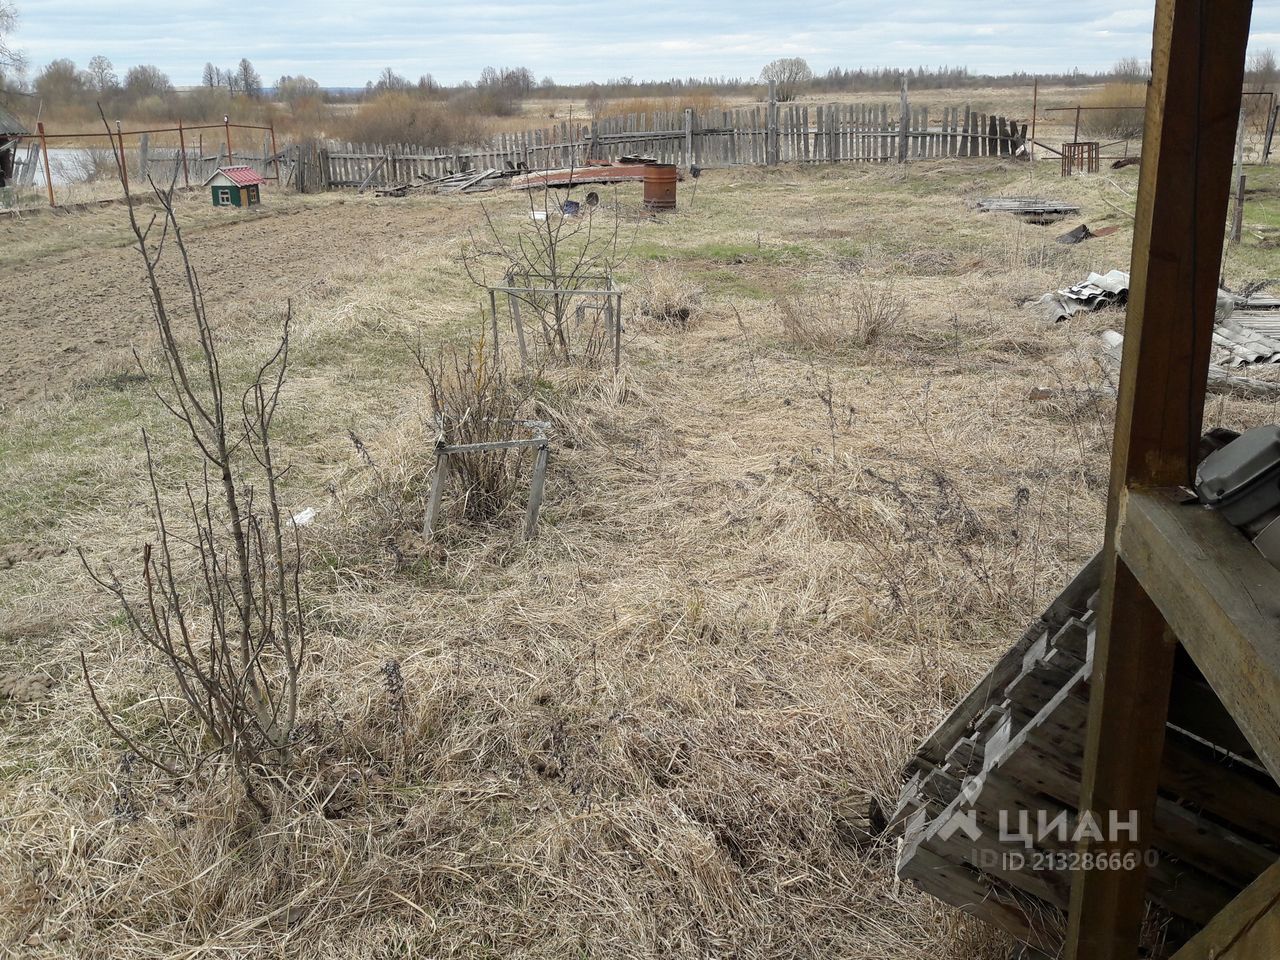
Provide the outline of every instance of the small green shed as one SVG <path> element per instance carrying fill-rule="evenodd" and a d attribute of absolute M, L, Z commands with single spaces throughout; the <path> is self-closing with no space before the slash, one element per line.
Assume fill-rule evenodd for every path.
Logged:
<path fill-rule="evenodd" d="M 260 187 L 266 180 L 248 165 L 221 166 L 203 185 L 211 189 L 211 198 L 214 206 L 226 206 L 245 207 L 260 204 Z"/>

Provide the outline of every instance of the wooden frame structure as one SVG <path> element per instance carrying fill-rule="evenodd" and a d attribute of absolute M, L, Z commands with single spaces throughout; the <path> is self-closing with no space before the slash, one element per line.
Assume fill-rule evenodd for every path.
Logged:
<path fill-rule="evenodd" d="M 1252 5 L 1251 0 L 1158 0 L 1133 251 L 1130 292 L 1109 496 L 1092 691 L 1079 807 L 1105 822 L 1114 811 L 1122 820 L 1136 813 L 1139 830 L 1085 843 L 1082 853 L 1144 853 L 1153 816 L 1178 645 L 1192 658 L 1271 776 L 1280 779 L 1280 574 L 1221 516 L 1184 502 L 1198 456 L 1231 171 Z M 1066 955 L 1072 960 L 1134 960 L 1145 907 L 1146 864 L 1140 854 L 1131 870 L 1081 869 L 1072 878 Z M 1271 867 L 1179 951 L 1175 960 L 1272 958 L 1280 955 L 1280 867 Z"/>

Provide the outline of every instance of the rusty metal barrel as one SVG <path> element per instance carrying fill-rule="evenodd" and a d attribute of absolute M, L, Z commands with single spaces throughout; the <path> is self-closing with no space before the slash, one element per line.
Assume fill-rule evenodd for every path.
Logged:
<path fill-rule="evenodd" d="M 668 164 L 646 164 L 643 182 L 643 203 L 646 208 L 652 210 L 674 210 L 676 206 L 677 166 Z"/>

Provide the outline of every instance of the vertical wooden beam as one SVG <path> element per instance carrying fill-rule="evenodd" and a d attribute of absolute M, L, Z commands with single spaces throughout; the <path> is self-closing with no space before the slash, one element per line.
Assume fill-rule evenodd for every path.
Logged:
<path fill-rule="evenodd" d="M 908 130 L 910 122 L 908 91 L 908 84 L 905 76 L 902 82 L 900 97 L 899 139 L 898 148 L 898 162 L 903 163 L 907 160 L 908 140 Z"/>
<path fill-rule="evenodd" d="M 1116 557 L 1116 530 L 1130 486 L 1186 484 L 1194 469 L 1201 427 L 1233 148 L 1251 10 L 1251 0 L 1158 0 L 1133 248 L 1131 281 L 1108 505 L 1102 596 L 1080 806 L 1106 830 L 1113 812 L 1124 823 L 1136 812 L 1137 836 L 1127 831 L 1086 847 L 1091 854 L 1142 852 L 1149 840 L 1176 645 L 1160 615 L 1130 571 Z M 1070 960 L 1134 960 L 1145 902 L 1145 871 L 1140 855 L 1133 869 L 1080 869 L 1073 877 L 1067 951 Z"/>

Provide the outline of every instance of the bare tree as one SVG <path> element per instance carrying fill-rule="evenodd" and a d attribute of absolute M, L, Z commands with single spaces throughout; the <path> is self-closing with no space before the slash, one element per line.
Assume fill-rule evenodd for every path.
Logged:
<path fill-rule="evenodd" d="M 196 749 L 184 732 L 184 718 L 163 711 L 159 719 L 169 744 L 153 747 L 124 729 L 101 700 L 82 653 L 82 667 L 96 708 L 114 733 L 142 758 L 175 776 L 189 776 L 217 759 L 241 780 L 251 801 L 265 816 L 269 809 L 257 790 L 262 778 L 288 765 L 298 723 L 299 684 L 307 637 L 299 583 L 301 559 L 296 527 L 281 508 L 279 481 L 283 474 L 272 443 L 272 430 L 288 363 L 291 312 L 286 311 L 278 346 L 237 397 L 226 384 L 216 335 L 205 308 L 202 289 L 173 208 L 174 182 L 164 188 L 150 185 L 161 210 L 142 228 L 132 204 L 126 206 L 134 240 L 144 265 L 163 367 L 149 370 L 135 351 L 135 359 L 155 397 L 180 425 L 204 463 L 200 477 L 183 485 L 181 510 L 165 502 L 148 432 L 143 433 L 155 537 L 142 548 L 141 583 L 126 587 L 111 571 L 97 572 L 81 557 L 94 580 L 118 599 L 135 638 L 166 662 L 181 698 L 203 732 L 202 746 Z M 179 301 L 192 320 L 197 349 L 194 364 L 162 285 L 160 263 L 167 250 L 174 252 L 184 285 Z"/>
<path fill-rule="evenodd" d="M 10 45 L 9 40 L 17 26 L 17 14 L 13 5 L 6 0 L 0 0 L 0 73 L 6 68 L 23 66 L 24 57 Z"/>
<path fill-rule="evenodd" d="M 765 82 L 774 81 L 778 100 L 783 101 L 791 101 L 797 97 L 805 85 L 813 79 L 812 71 L 806 61 L 801 57 L 778 58 L 766 65 L 761 72 L 761 80 Z"/>
<path fill-rule="evenodd" d="M 262 84 L 260 76 L 247 58 L 242 58 L 236 70 L 239 90 L 246 96 L 256 98 L 262 94 Z"/>
<path fill-rule="evenodd" d="M 206 62 L 203 69 L 202 76 L 202 85 L 206 87 L 213 88 L 221 85 L 221 71 L 210 62 Z"/>
<path fill-rule="evenodd" d="M 104 56 L 98 55 L 91 58 L 87 66 L 87 71 L 93 89 L 99 93 L 108 93 L 119 86 L 119 79 L 113 67 L 112 61 Z"/>

